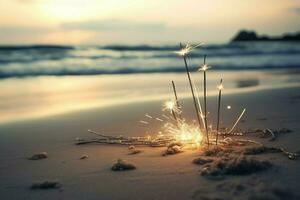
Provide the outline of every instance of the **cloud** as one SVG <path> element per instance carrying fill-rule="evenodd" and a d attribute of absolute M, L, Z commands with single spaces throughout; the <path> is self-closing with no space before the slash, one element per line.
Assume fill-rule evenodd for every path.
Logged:
<path fill-rule="evenodd" d="M 143 23 L 134 21 L 130 21 L 114 19 L 111 19 L 107 20 L 94 20 L 81 22 L 77 22 L 63 23 L 60 28 L 71 30 L 79 30 L 98 31 L 152 31 L 163 30 L 166 28 L 165 24 L 161 23 Z"/>
<path fill-rule="evenodd" d="M 50 30 L 49 28 L 41 27 L 23 26 L 0 26 L 0 34 L 6 35 L 13 34 L 13 35 L 18 34 L 20 35 L 25 34 L 29 34 L 44 33 L 49 31 Z"/>
<path fill-rule="evenodd" d="M 38 43 L 41 37 L 47 34 L 50 30 L 49 28 L 41 27 L 20 26 L 19 26 L 0 26 L 0 44 L 15 44 L 34 43 Z"/>
<path fill-rule="evenodd" d="M 27 3 L 25 4 L 30 3 L 42 3 L 47 1 L 49 0 L 15 0 L 18 2 L 23 3 Z"/>

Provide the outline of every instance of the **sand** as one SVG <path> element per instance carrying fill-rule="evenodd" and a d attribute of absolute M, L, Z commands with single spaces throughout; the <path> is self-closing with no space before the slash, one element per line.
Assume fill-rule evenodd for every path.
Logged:
<path fill-rule="evenodd" d="M 139 122 L 146 113 L 157 117 L 161 116 L 161 101 L 147 101 L 137 103 L 86 110 L 37 119 L 9 123 L 0 125 L 0 193 L 1 199 L 115 199 L 120 200 L 125 199 L 227 199 L 285 199 L 296 199 L 300 193 L 298 189 L 300 185 L 300 167 L 299 160 L 291 161 L 281 154 L 273 153 L 251 156 L 257 159 L 269 160 L 273 166 L 265 171 L 248 175 L 238 176 L 226 176 L 220 180 L 212 180 L 200 175 L 201 166 L 193 163 L 193 159 L 200 157 L 200 152 L 196 150 L 187 150 L 178 154 L 166 156 L 162 156 L 163 148 L 157 148 L 137 147 L 142 152 L 131 156 L 127 147 L 91 144 L 75 146 L 75 138 L 94 138 L 95 136 L 87 132 L 87 129 L 97 130 L 109 135 L 124 135 L 128 136 L 154 134 L 160 129 L 161 122 L 153 121 L 150 127 Z M 299 91 L 300 87 L 289 87 L 291 88 L 270 89 L 225 95 L 223 103 L 232 107 L 230 110 L 222 110 L 222 126 L 228 126 L 232 124 L 234 119 L 243 108 L 247 108 L 247 112 L 243 121 L 238 127 L 245 130 L 249 128 L 287 128 L 294 131 L 280 136 L 273 141 L 261 138 L 254 138 L 268 145 L 282 146 L 291 151 L 300 151 L 300 116 L 299 112 L 300 104 Z M 111 167 L 119 158 L 134 164 L 137 169 L 118 172 L 111 171 Z M 57 182 L 62 186 L 58 189 L 30 189 L 32 184 L 45 181 Z M 191 109 L 193 105 L 191 99 L 186 99 L 182 102 L 188 119 L 196 117 Z M 210 119 L 215 119 L 217 97 L 211 96 L 209 100 Z M 41 152 L 47 152 L 48 157 L 41 160 L 27 160 L 33 155 Z M 87 159 L 80 159 L 83 155 L 87 155 Z"/>

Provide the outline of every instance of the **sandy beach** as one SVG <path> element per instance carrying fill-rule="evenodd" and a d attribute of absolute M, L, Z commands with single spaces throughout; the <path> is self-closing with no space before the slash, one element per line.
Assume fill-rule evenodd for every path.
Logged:
<path fill-rule="evenodd" d="M 182 1 L 124 0 L 0 0 L 0 200 L 186 200 L 300 200 L 300 1 L 290 0 L 247 1 L 237 0 L 188 0 Z"/>
<path fill-rule="evenodd" d="M 146 113 L 156 117 L 161 117 L 161 110 L 162 100 L 150 100 L 89 109 L 44 117 L 5 123 L 0 126 L 0 194 L 3 199 L 134 199 L 264 199 L 285 199 L 284 195 L 290 199 L 297 199 L 300 194 L 298 189 L 300 177 L 299 160 L 290 160 L 282 154 L 265 154 L 252 156 L 258 159 L 264 159 L 270 161 L 274 166 L 268 170 L 250 175 L 238 176 L 227 176 L 220 180 L 212 180 L 200 175 L 201 166 L 193 164 L 192 161 L 200 155 L 199 150 L 186 150 L 182 153 L 168 156 L 161 156 L 166 147 L 138 147 L 142 152 L 135 155 L 128 155 L 129 151 L 126 146 L 103 145 L 97 144 L 75 145 L 77 138 L 93 139 L 95 135 L 88 133 L 87 129 L 99 131 L 108 135 L 116 135 L 133 136 L 150 134 L 154 136 L 161 129 L 162 123 L 154 120 L 150 126 L 139 123 Z M 279 88 L 263 88 L 241 92 L 236 92 L 225 94 L 223 104 L 233 106 L 230 110 L 223 108 L 221 126 L 230 126 L 243 107 L 247 108 L 247 112 L 242 122 L 237 127 L 242 130 L 271 128 L 272 129 L 287 128 L 293 131 L 280 136 L 274 141 L 256 137 L 249 137 L 270 146 L 283 147 L 292 152 L 298 152 L 300 140 L 300 117 L 299 113 L 300 103 L 299 92 L 300 87 L 296 85 Z M 114 172 L 109 169 L 118 158 L 134 163 L 137 169 L 132 171 Z M 32 183 L 46 181 L 57 181 L 63 186 L 56 190 L 30 190 Z M 191 97 L 180 98 L 186 119 L 195 119 Z M 209 119 L 214 122 L 216 115 L 216 108 L 217 98 L 213 94 L 208 97 L 208 108 L 211 112 Z M 26 159 L 37 152 L 48 152 L 48 158 L 34 161 Z M 80 160 L 81 155 L 88 155 L 88 159 Z"/>

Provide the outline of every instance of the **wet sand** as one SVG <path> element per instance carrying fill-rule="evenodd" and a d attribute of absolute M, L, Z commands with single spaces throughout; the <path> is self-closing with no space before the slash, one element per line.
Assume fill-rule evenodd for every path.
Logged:
<path fill-rule="evenodd" d="M 153 148 L 141 147 L 142 153 L 134 155 L 128 155 L 129 151 L 126 147 L 94 144 L 77 146 L 74 142 L 76 137 L 88 139 L 96 137 L 86 131 L 89 129 L 97 130 L 109 135 L 124 135 L 129 136 L 150 134 L 155 135 L 161 128 L 162 122 L 153 120 L 148 126 L 138 122 L 145 118 L 145 113 L 158 117 L 162 115 L 160 99 L 142 102 L 111 106 L 86 110 L 36 119 L 8 123 L 0 125 L 0 194 L 3 199 L 183 199 L 224 198 L 247 199 L 250 193 L 260 193 L 261 184 L 270 185 L 276 184 L 283 188 L 288 187 L 294 195 L 299 195 L 300 166 L 298 160 L 293 161 L 280 154 L 267 154 L 256 157 L 269 160 L 275 165 L 272 169 L 256 174 L 244 176 L 228 176 L 222 180 L 210 180 L 200 175 L 198 171 L 201 167 L 192 163 L 193 159 L 199 157 L 199 150 L 188 150 L 176 155 L 164 157 L 160 156 L 165 148 Z M 247 108 L 246 114 L 238 128 L 245 130 L 251 128 L 287 128 L 292 130 L 293 132 L 280 136 L 273 142 L 256 138 L 268 145 L 284 147 L 290 151 L 299 151 L 300 135 L 300 115 L 298 111 L 300 107 L 299 87 L 288 87 L 290 88 L 268 89 L 223 95 L 222 121 L 221 126 L 229 128 L 243 108 Z M 62 188 L 57 190 L 30 190 L 31 183 L 45 180 L 57 180 L 62 184 Z M 124 172 L 114 172 L 109 169 L 118 158 L 124 159 L 135 164 L 138 169 Z M 186 119 L 195 119 L 191 98 L 185 98 L 182 102 Z M 215 95 L 208 98 L 209 122 L 215 121 L 217 100 Z M 33 161 L 28 159 L 33 153 L 46 151 L 49 157 L 42 160 Z M 232 190 L 239 184 L 251 188 L 237 194 Z M 90 158 L 82 160 L 78 159 L 86 153 Z M 226 185 L 233 186 L 225 189 L 219 185 Z M 227 110 L 225 105 L 231 105 L 231 109 Z"/>

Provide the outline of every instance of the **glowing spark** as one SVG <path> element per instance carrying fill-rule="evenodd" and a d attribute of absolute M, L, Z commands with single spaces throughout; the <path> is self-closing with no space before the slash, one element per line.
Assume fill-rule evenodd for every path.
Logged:
<path fill-rule="evenodd" d="M 154 118 L 157 120 L 163 122 L 163 120 L 159 118 Z"/>
<path fill-rule="evenodd" d="M 170 110 L 170 111 L 174 110 L 175 104 L 175 102 L 170 100 L 171 101 L 166 101 L 164 105 L 164 110 Z"/>
<path fill-rule="evenodd" d="M 244 114 L 246 110 L 247 109 L 243 109 L 242 113 L 240 115 L 231 129 L 228 133 L 231 133 L 234 129 Z"/>
<path fill-rule="evenodd" d="M 178 51 L 175 51 L 175 53 L 183 57 L 184 57 L 191 52 L 191 51 L 200 46 L 204 44 L 202 43 L 198 43 L 200 44 L 194 45 L 186 44 L 186 46 Z"/>
<path fill-rule="evenodd" d="M 145 124 L 150 124 L 146 121 L 141 120 L 138 122 Z"/>
<path fill-rule="evenodd" d="M 166 119 L 171 119 L 169 117 L 164 114 L 161 115 Z"/>
<path fill-rule="evenodd" d="M 231 106 L 229 105 L 228 104 L 227 109 L 231 109 Z"/>
<path fill-rule="evenodd" d="M 205 71 L 211 68 L 211 67 L 206 64 L 202 65 L 198 70 L 199 71 Z"/>
<path fill-rule="evenodd" d="M 183 48 L 180 50 L 174 53 L 180 54 L 178 55 L 182 56 L 186 56 L 191 50 L 191 47 L 187 45 L 185 48 Z"/>
<path fill-rule="evenodd" d="M 176 126 L 175 126 L 172 124 L 166 124 L 167 132 L 174 136 L 176 139 L 176 140 L 181 142 L 185 144 L 186 145 L 190 145 L 195 146 L 193 145 L 199 146 L 202 141 L 203 137 L 203 135 L 198 126 L 194 125 L 190 125 L 186 123 L 180 123 Z"/>
<path fill-rule="evenodd" d="M 170 110 L 170 112 L 173 116 L 175 121 L 178 123 L 178 120 L 176 116 L 175 112 L 180 113 L 180 111 L 176 105 L 176 102 L 172 101 L 166 101 L 164 105 L 164 109 L 162 110 Z"/>
<path fill-rule="evenodd" d="M 154 118 L 148 114 L 145 114 L 145 116 L 151 119 Z"/>
<path fill-rule="evenodd" d="M 220 83 L 220 86 L 219 84 L 217 88 L 220 90 L 222 90 L 224 88 L 222 83 L 221 85 Z"/>
<path fill-rule="evenodd" d="M 176 114 L 180 114 L 181 112 L 179 108 L 178 109 L 176 101 L 170 100 L 168 101 L 166 101 L 163 106 L 163 111 L 168 110 L 169 110 L 171 114 L 176 113 Z"/>

